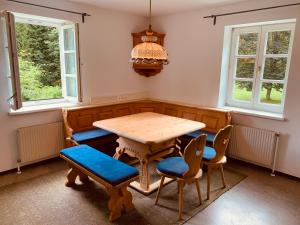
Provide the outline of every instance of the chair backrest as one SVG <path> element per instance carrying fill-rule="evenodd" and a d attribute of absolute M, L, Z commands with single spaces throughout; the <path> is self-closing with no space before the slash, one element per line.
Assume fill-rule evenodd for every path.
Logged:
<path fill-rule="evenodd" d="M 232 125 L 228 125 L 222 129 L 220 129 L 215 138 L 213 143 L 213 147 L 216 151 L 216 155 L 215 158 L 212 159 L 212 161 L 218 161 L 222 159 L 225 155 L 230 139 L 233 127 Z"/>
<path fill-rule="evenodd" d="M 184 151 L 184 156 L 183 156 L 185 161 L 188 165 L 189 166 L 189 170 L 183 175 L 183 178 L 189 178 L 193 177 L 198 173 L 202 159 L 204 150 L 204 148 L 206 141 L 207 135 L 203 134 L 196 138 L 192 139 L 188 145 L 186 147 Z"/>

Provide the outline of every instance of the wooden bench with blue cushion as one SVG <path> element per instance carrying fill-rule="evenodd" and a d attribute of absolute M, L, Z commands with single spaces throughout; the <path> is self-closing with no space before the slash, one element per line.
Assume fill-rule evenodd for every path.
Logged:
<path fill-rule="evenodd" d="M 120 217 L 123 212 L 127 212 L 133 210 L 134 206 L 132 202 L 132 195 L 127 189 L 128 185 L 133 181 L 137 180 L 139 176 L 138 170 L 134 167 L 128 165 L 109 156 L 87 145 L 81 145 L 73 147 L 67 148 L 60 152 L 60 157 L 67 161 L 70 168 L 69 173 L 68 171 L 66 186 L 69 187 L 75 185 L 75 181 L 78 176 L 82 183 L 89 182 L 89 176 L 104 186 L 110 196 L 110 199 L 108 205 L 110 212 L 109 220 L 112 221 Z"/>
<path fill-rule="evenodd" d="M 95 131 L 95 127 L 93 127 L 93 122 L 99 120 L 107 119 L 142 112 L 154 112 L 196 121 L 203 122 L 206 126 L 204 130 L 192 132 L 192 133 L 180 137 L 181 142 L 180 146 L 183 150 L 190 141 L 190 140 L 204 133 L 208 136 L 207 141 L 211 146 L 216 133 L 227 125 L 231 123 L 231 116 L 229 111 L 215 108 L 200 107 L 196 107 L 158 101 L 145 100 L 143 101 L 136 101 L 125 103 L 106 105 L 90 105 L 63 109 L 63 114 L 65 129 L 65 135 L 66 145 L 69 147 L 79 144 L 87 144 L 97 149 L 105 150 L 107 154 L 112 155 L 115 153 L 117 135 L 109 133 L 103 130 Z"/>
<path fill-rule="evenodd" d="M 115 152 L 115 148 L 118 146 L 116 141 L 118 137 L 117 135 L 113 133 L 106 130 L 93 127 L 92 123 L 97 120 L 103 118 L 98 118 L 96 117 L 94 118 L 87 114 L 90 112 L 83 107 L 82 108 L 78 107 L 78 109 L 71 109 L 67 108 L 62 110 L 63 112 L 63 116 L 65 127 L 65 139 L 66 147 L 70 147 L 75 146 L 82 144 L 86 144 L 92 147 L 102 151 L 107 154 L 112 156 Z"/>
<path fill-rule="evenodd" d="M 96 139 L 106 137 L 111 135 L 114 134 L 110 132 L 102 129 L 94 129 L 90 130 L 78 132 L 73 133 L 71 137 L 75 141 L 79 144 L 81 144 L 85 142 L 92 141 Z"/>

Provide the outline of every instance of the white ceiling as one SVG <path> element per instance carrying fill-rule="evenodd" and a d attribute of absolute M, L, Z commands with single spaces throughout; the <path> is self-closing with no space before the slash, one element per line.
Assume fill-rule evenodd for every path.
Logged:
<path fill-rule="evenodd" d="M 152 0 L 152 11 L 154 16 L 163 15 L 185 11 L 214 6 L 219 6 L 238 2 L 247 1 L 245 0 Z M 149 12 L 149 0 L 70 0 L 68 1 L 77 2 L 98 6 L 104 8 L 136 14 L 137 15 L 148 16 Z"/>

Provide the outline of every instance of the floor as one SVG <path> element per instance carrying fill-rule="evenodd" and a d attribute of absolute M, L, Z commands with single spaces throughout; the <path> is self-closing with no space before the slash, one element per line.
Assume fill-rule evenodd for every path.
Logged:
<path fill-rule="evenodd" d="M 248 174 L 248 177 L 239 184 L 224 194 L 200 213 L 188 221 L 185 225 L 300 225 L 300 180 L 288 178 L 287 176 L 278 175 L 274 177 L 271 177 L 269 171 L 264 169 L 255 167 L 247 164 L 237 162 L 233 162 L 229 165 L 244 173 Z"/>
<path fill-rule="evenodd" d="M 185 223 L 187 225 L 300 225 L 300 183 L 298 179 L 292 179 L 285 176 L 279 175 L 275 177 L 271 177 L 268 170 L 263 169 L 253 166 L 235 161 L 230 161 L 227 166 L 235 169 L 247 174 L 247 178 L 223 195 L 205 209 Z M 19 176 L 14 172 L 0 175 L 0 186 L 17 182 L 44 174 L 60 168 L 56 168 L 57 164 L 50 161 L 45 167 L 43 164 L 23 169 L 23 176 Z"/>

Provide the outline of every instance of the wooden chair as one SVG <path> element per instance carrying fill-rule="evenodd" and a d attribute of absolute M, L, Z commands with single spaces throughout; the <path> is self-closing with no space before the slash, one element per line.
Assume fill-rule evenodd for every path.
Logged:
<path fill-rule="evenodd" d="M 219 131 L 216 136 L 213 142 L 213 147 L 205 146 L 204 150 L 203 159 L 203 164 L 207 166 L 207 199 L 211 198 L 210 197 L 210 190 L 211 174 L 214 169 L 220 169 L 221 177 L 222 177 L 223 187 L 224 188 L 226 187 L 226 183 L 224 173 L 223 166 L 227 161 L 227 159 L 225 155 L 229 142 L 233 126 L 231 125 L 227 125 L 227 126 Z"/>
<path fill-rule="evenodd" d="M 200 167 L 203 155 L 204 148 L 206 141 L 207 135 L 203 135 L 191 140 L 185 149 L 183 157 L 170 157 L 161 161 L 157 166 L 157 171 L 160 176 L 161 174 L 161 180 L 159 188 L 157 194 L 155 202 L 156 205 L 158 202 L 160 193 L 163 187 L 165 176 L 176 180 L 178 185 L 179 205 L 179 211 L 178 216 L 179 220 L 182 219 L 183 201 L 183 191 L 185 184 L 195 183 L 197 188 L 198 196 L 200 204 L 202 204 L 201 193 L 199 182 L 199 179 L 202 175 L 202 171 Z"/>

